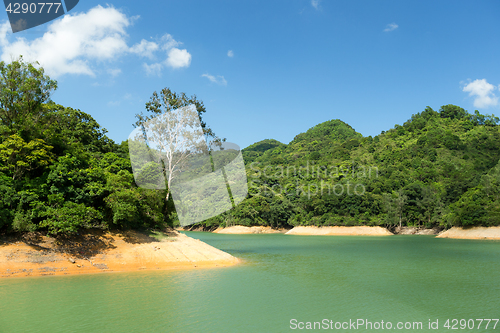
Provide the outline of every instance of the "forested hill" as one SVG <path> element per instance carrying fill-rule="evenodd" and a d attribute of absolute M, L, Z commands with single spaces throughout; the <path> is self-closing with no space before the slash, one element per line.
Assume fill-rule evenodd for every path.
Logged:
<path fill-rule="evenodd" d="M 455 105 L 445 105 L 437 112 L 428 106 L 424 111 L 414 114 L 408 121 L 374 137 L 364 137 L 342 121 L 333 120 L 320 124 L 296 136 L 287 146 L 275 140 L 264 140 L 243 149 L 250 191 L 249 197 L 232 211 L 202 223 L 208 226 L 222 224 L 269 225 L 276 227 L 299 225 L 384 225 L 390 227 L 401 225 L 423 226 L 500 225 L 499 191 L 500 171 L 500 133 L 497 116 L 481 115 L 477 110 L 472 114 Z"/>
<path fill-rule="evenodd" d="M 144 190 L 136 186 L 132 173 L 126 142 L 118 146 L 106 136 L 106 131 L 88 114 L 79 110 L 59 105 L 50 100 L 50 95 L 57 87 L 57 83 L 44 74 L 43 68 L 24 62 L 22 58 L 9 64 L 0 61 L 0 233 L 40 231 L 56 235 L 65 235 L 91 228 L 159 228 L 171 223 L 170 215 L 174 212 L 168 207 L 173 203 L 165 201 L 165 191 Z"/>
<path fill-rule="evenodd" d="M 431 227 L 435 226 L 500 225 L 500 130 L 498 117 L 469 112 L 455 105 L 444 105 L 437 112 L 429 107 L 411 117 L 408 121 L 374 137 L 365 137 L 340 120 L 330 120 L 299 134 L 288 144 L 272 140 L 264 140 L 243 149 L 249 188 L 248 197 L 232 210 L 200 223 L 210 228 L 222 225 L 269 225 L 275 227 L 302 225 L 382 225 L 390 228 L 406 225 Z M 0 63 L 0 233 L 40 231 L 57 235 L 75 233 L 87 228 L 160 228 L 178 223 L 172 198 L 167 191 L 138 188 L 133 178 L 127 142 L 117 145 L 106 136 L 106 131 L 87 113 L 51 102 L 50 95 L 57 87 L 57 83 L 44 74 L 43 69 L 23 62 L 22 58 L 9 64 Z M 166 88 L 159 93 L 171 108 L 195 104 L 200 118 L 206 109 L 196 98 L 174 93 Z M 146 110 L 154 115 L 166 111 L 158 107 L 159 95 L 154 92 L 151 101 L 146 104 Z M 209 138 L 218 139 L 206 124 L 202 122 L 203 131 Z M 139 125 L 151 117 L 142 113 L 137 116 Z"/>

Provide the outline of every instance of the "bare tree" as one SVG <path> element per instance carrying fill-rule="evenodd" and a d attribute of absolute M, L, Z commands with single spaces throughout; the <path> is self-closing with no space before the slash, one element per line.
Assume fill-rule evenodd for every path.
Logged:
<path fill-rule="evenodd" d="M 145 177 L 139 177 L 139 186 L 148 188 L 167 189 L 166 200 L 168 201 L 173 180 L 178 177 L 183 170 L 192 169 L 192 159 L 196 160 L 196 156 L 208 156 L 208 148 L 199 117 L 194 104 L 166 112 L 149 119 L 143 123 L 133 133 L 129 138 L 130 155 L 134 157 L 132 164 L 135 174 L 145 172 Z"/>
<path fill-rule="evenodd" d="M 155 93 L 145 107 L 152 115 L 139 114 L 135 129 L 129 137 L 129 152 L 135 180 L 139 187 L 154 189 L 166 189 L 166 201 L 172 198 L 181 226 L 198 222 L 217 215 L 234 207 L 246 197 L 248 190 L 244 163 L 239 146 L 217 138 L 201 119 L 201 115 L 205 110 L 202 103 L 196 100 L 196 96 L 188 99 L 184 94 L 178 95 L 165 88 L 160 94 Z"/>
<path fill-rule="evenodd" d="M 147 114 L 141 113 L 136 115 L 137 121 L 134 125 L 136 129 L 129 138 L 129 146 L 134 174 L 138 176 L 140 186 L 148 188 L 167 189 L 166 200 L 168 201 L 172 184 L 183 170 L 189 170 L 190 175 L 201 168 L 207 168 L 208 144 L 219 143 L 226 140 L 218 138 L 202 119 L 202 114 L 206 112 L 203 102 L 197 100 L 196 96 L 187 97 L 184 93 L 178 94 L 165 87 L 160 93 L 154 92 L 150 100 L 146 105 Z"/>

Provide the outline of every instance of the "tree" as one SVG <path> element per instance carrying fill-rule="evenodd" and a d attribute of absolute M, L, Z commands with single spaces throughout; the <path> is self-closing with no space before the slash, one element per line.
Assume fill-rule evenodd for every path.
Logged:
<path fill-rule="evenodd" d="M 29 143 L 16 134 L 10 136 L 0 144 L 0 171 L 6 171 L 11 174 L 13 180 L 19 180 L 28 172 L 40 167 L 46 167 L 52 160 L 52 156 L 50 152 L 52 146 L 47 145 L 44 140 L 40 139 L 31 140 Z"/>
<path fill-rule="evenodd" d="M 155 168 L 164 176 L 159 179 L 162 183 L 164 178 L 166 184 L 157 183 L 153 184 L 153 188 L 167 188 L 166 201 L 170 199 L 170 189 L 174 180 L 182 170 L 186 170 L 188 164 L 196 165 L 195 169 L 199 171 L 207 167 L 208 147 L 207 140 L 211 139 L 211 143 L 224 141 L 215 136 L 214 132 L 203 122 L 201 116 L 206 111 L 203 102 L 197 100 L 195 96 L 188 98 L 185 93 L 178 94 L 165 87 L 160 93 L 154 92 L 150 100 L 146 105 L 146 110 L 152 115 L 137 114 L 136 130 L 129 139 L 129 146 L 132 163 L 136 176 L 136 181 L 141 178 L 154 179 L 158 181 L 158 177 L 151 173 L 151 168 Z M 149 159 L 146 154 L 150 154 Z"/>
<path fill-rule="evenodd" d="M 137 174 L 136 181 L 139 181 L 147 173 L 151 179 L 155 174 L 163 177 L 156 177 L 157 181 L 154 187 L 159 189 L 164 188 L 171 189 L 173 180 L 178 176 L 181 171 L 187 169 L 188 163 L 188 159 L 201 154 L 208 156 L 208 147 L 200 123 L 198 115 L 194 109 L 187 106 L 160 114 L 141 124 L 141 128 L 133 132 L 129 140 L 129 146 L 132 157 L 132 163 L 135 173 Z M 171 191 L 167 191 L 166 200 L 168 201 L 170 192 Z M 136 167 L 143 163 L 139 169 Z M 140 158 L 144 158 L 141 162 Z"/>
<path fill-rule="evenodd" d="M 450 104 L 441 107 L 440 112 L 439 110 L 441 118 L 461 119 L 467 116 L 467 111 L 466 111 L 462 108 L 458 106 Z"/>
<path fill-rule="evenodd" d="M 151 113 L 151 115 L 146 115 L 142 112 L 136 115 L 137 120 L 133 127 L 139 127 L 152 118 L 158 115 L 172 111 L 179 108 L 191 105 L 195 105 L 204 134 L 208 137 L 216 141 L 220 140 L 202 119 L 202 115 L 206 112 L 203 102 L 197 99 L 196 95 L 189 97 L 184 93 L 178 94 L 172 91 L 168 88 L 163 88 L 159 94 L 155 91 L 150 99 L 150 101 L 146 103 L 146 111 Z M 223 138 L 222 141 L 226 141 Z"/>
<path fill-rule="evenodd" d="M 402 226 L 403 215 L 408 197 L 404 194 L 402 188 L 396 192 L 393 192 L 392 195 L 388 194 L 384 194 L 384 201 L 385 209 L 387 213 L 387 217 L 386 220 L 389 225 L 393 225 L 397 223 L 399 224 L 399 230 Z"/>
<path fill-rule="evenodd" d="M 422 197 L 416 200 L 417 205 L 423 212 L 423 216 L 426 226 L 429 227 L 431 226 L 432 222 L 437 222 L 438 219 L 441 218 L 441 214 L 443 209 L 443 204 L 441 200 L 441 193 L 439 193 L 439 188 L 433 185 L 429 185 L 422 188 Z"/>
<path fill-rule="evenodd" d="M 44 68 L 36 68 L 37 63 L 24 63 L 22 56 L 8 65 L 4 61 L 0 62 L 0 123 L 2 133 L 16 133 L 27 140 L 31 128 L 36 125 L 43 113 L 43 109 L 42 105 L 49 100 L 51 94 L 57 87 L 57 82 L 44 75 Z"/>

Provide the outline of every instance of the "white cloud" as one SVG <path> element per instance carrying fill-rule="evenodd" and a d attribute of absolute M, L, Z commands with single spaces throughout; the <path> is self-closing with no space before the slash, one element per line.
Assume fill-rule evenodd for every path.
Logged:
<path fill-rule="evenodd" d="M 169 66 L 173 68 L 178 68 L 187 67 L 190 65 L 191 59 L 191 54 L 185 49 L 172 48 L 172 49 L 168 51 L 168 57 L 166 60 L 166 64 Z"/>
<path fill-rule="evenodd" d="M 109 74 L 113 77 L 115 77 L 119 75 L 120 73 L 121 75 L 122 70 L 118 68 L 114 68 L 116 69 L 108 69 L 107 72 Z"/>
<path fill-rule="evenodd" d="M 154 63 L 150 65 L 149 66 L 146 62 L 145 64 L 144 62 L 143 67 L 145 70 L 147 75 L 156 75 L 161 76 L 161 73 L 163 66 L 161 63 Z"/>
<path fill-rule="evenodd" d="M 478 108 L 486 108 L 498 105 L 499 98 L 493 93 L 496 89 L 500 90 L 500 85 L 498 88 L 491 84 L 486 81 L 486 79 L 476 79 L 465 86 L 463 89 L 464 92 L 469 92 L 469 96 L 474 96 L 474 100 L 473 105 Z"/>
<path fill-rule="evenodd" d="M 163 69 L 166 66 L 176 69 L 190 66 L 192 55 L 185 49 L 180 49 L 176 47 L 179 46 L 183 43 L 176 41 L 170 34 L 166 34 L 160 38 L 159 43 L 153 42 L 141 41 L 145 46 L 148 45 L 148 48 L 155 51 L 159 49 L 166 51 L 167 56 L 165 60 L 161 62 L 157 62 L 152 64 L 143 64 L 147 74 L 151 75 L 155 74 L 160 76 Z"/>
<path fill-rule="evenodd" d="M 81 13 L 73 15 L 66 15 L 48 26 L 48 31 L 42 36 L 31 41 L 18 37 L 12 44 L 8 39 L 9 31 L 8 27 L 9 23 L 5 22 L 0 29 L 0 44 L 2 53 L 0 57 L 3 61 L 10 61 L 22 54 L 26 61 L 37 61 L 43 66 L 47 73 L 53 76 L 59 76 L 65 74 L 84 74 L 94 76 L 94 71 L 88 63 L 92 60 L 111 60 L 129 50 L 125 40 L 126 35 L 125 28 L 130 25 L 130 20 L 122 13 L 111 7 L 98 6 L 91 9 L 86 13 Z"/>
<path fill-rule="evenodd" d="M 227 84 L 227 82 L 223 76 L 218 76 L 216 77 L 212 75 L 208 74 L 203 74 L 202 77 L 206 77 L 207 78 L 212 82 L 217 84 L 226 86 Z"/>
<path fill-rule="evenodd" d="M 129 47 L 126 40 L 128 36 L 126 30 L 138 17 L 129 17 L 112 7 L 103 7 L 99 5 L 84 13 L 68 14 L 50 24 L 43 36 L 32 40 L 13 36 L 8 21 L 0 25 L 0 59 L 9 62 L 22 55 L 26 61 L 33 62 L 37 60 L 50 76 L 57 77 L 66 74 L 81 74 L 95 76 L 97 71 L 94 67 L 104 61 L 111 62 L 122 56 L 133 54 L 155 60 L 157 51 L 162 50 L 166 52 L 155 63 L 143 66 L 149 74 L 153 71 L 161 71 L 165 65 L 174 68 L 189 67 L 191 60 L 191 54 L 185 49 L 175 48 L 183 43 L 175 41 L 171 35 L 165 34 L 158 42 L 142 39 L 141 42 Z M 120 69 L 106 69 L 106 71 L 113 76 L 120 74 Z"/>
<path fill-rule="evenodd" d="M 167 50 L 178 46 L 182 44 L 182 43 L 175 40 L 173 38 L 170 34 L 164 34 L 166 35 L 162 36 L 161 40 L 163 44 L 162 49 Z"/>
<path fill-rule="evenodd" d="M 317 11 L 319 8 L 319 4 L 320 0 L 311 0 L 311 4 Z"/>
<path fill-rule="evenodd" d="M 227 53 L 227 56 L 231 58 L 234 57 L 234 52 L 231 50 L 230 49 Z"/>
<path fill-rule="evenodd" d="M 390 25 L 389 23 L 383 31 L 385 32 L 388 32 L 396 30 L 398 27 L 399 26 L 395 23 L 390 23 Z"/>
<path fill-rule="evenodd" d="M 141 56 L 149 58 L 153 58 L 154 54 L 154 52 L 158 50 L 159 49 L 159 45 L 157 43 L 148 41 L 144 39 L 142 39 L 140 43 L 134 45 L 130 48 L 130 52 L 137 54 Z"/>

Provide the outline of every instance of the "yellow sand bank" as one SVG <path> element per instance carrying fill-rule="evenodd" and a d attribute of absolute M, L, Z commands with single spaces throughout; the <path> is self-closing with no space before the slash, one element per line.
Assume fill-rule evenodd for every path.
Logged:
<path fill-rule="evenodd" d="M 470 239 L 500 239 L 500 227 L 475 227 L 469 228 L 453 227 L 450 229 L 444 231 L 437 236 L 437 238 L 447 238 Z"/>
<path fill-rule="evenodd" d="M 378 236 L 393 235 L 391 232 L 384 228 L 377 226 L 372 227 L 368 226 L 333 226 L 327 227 L 305 226 L 297 226 L 292 229 L 285 234 L 290 235 L 369 235 Z"/>
<path fill-rule="evenodd" d="M 167 238 L 160 241 L 146 235 L 134 232 L 81 236 L 79 241 L 72 241 L 71 245 L 59 243 L 52 238 L 41 236 L 36 240 L 11 242 L 5 240 L 0 242 L 0 277 L 19 277 L 30 276 L 83 274 L 105 272 L 115 272 L 193 268 L 223 266 L 233 265 L 239 262 L 238 259 L 205 243 L 172 230 Z"/>
<path fill-rule="evenodd" d="M 287 231 L 285 230 L 279 230 L 273 229 L 270 227 L 255 226 L 251 227 L 243 226 L 230 226 L 232 227 L 222 228 L 218 229 L 214 231 L 214 233 L 227 234 L 249 234 L 272 233 L 284 233 Z"/>

